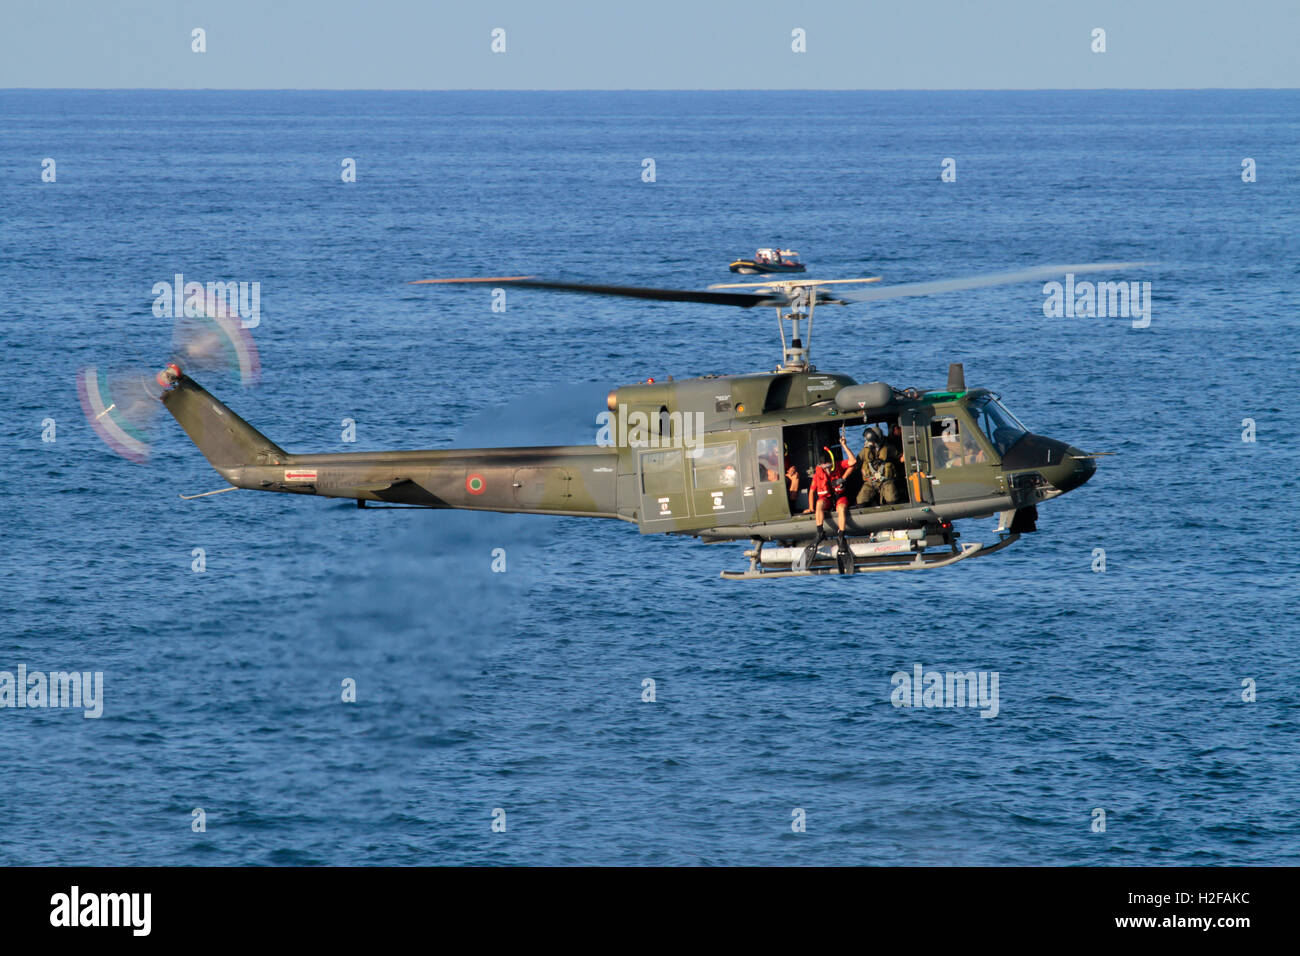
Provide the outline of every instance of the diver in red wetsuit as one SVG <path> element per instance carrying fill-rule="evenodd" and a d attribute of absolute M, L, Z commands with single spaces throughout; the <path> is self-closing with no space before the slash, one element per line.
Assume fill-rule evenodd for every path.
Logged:
<path fill-rule="evenodd" d="M 822 462 L 815 471 L 810 488 L 810 495 L 815 503 L 815 521 L 817 532 L 817 543 L 825 539 L 824 520 L 827 504 L 833 501 L 837 517 L 839 543 L 841 551 L 848 550 L 845 537 L 847 514 L 849 503 L 844 484 L 858 461 L 849 448 L 841 428 L 840 441 L 843 457 L 838 464 L 834 462 L 834 456 L 829 448 L 825 448 L 827 459 Z"/>

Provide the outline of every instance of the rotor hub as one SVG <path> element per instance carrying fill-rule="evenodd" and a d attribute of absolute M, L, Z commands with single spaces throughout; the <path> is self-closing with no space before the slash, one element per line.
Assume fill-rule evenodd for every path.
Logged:
<path fill-rule="evenodd" d="M 178 363 L 173 362 L 168 364 L 156 374 L 156 380 L 160 386 L 166 389 L 171 389 L 176 385 L 183 373 Z"/>

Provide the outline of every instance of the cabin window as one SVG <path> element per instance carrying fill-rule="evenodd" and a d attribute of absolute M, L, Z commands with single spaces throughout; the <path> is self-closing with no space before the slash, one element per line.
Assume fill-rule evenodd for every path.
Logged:
<path fill-rule="evenodd" d="M 931 419 L 931 460 L 933 469 L 958 467 L 985 463 L 988 457 L 960 418 L 956 416 L 944 416 Z"/>
<path fill-rule="evenodd" d="M 665 495 L 683 492 L 682 460 L 682 450 L 677 450 L 642 453 L 641 460 L 643 494 L 648 495 Z"/>
<path fill-rule="evenodd" d="M 779 440 L 774 438 L 764 438 L 757 441 L 757 455 L 759 467 L 759 481 L 765 483 L 774 483 L 782 480 L 782 473 Z"/>
<path fill-rule="evenodd" d="M 700 447 L 693 454 L 693 480 L 696 488 L 719 488 L 736 487 L 738 480 L 738 453 L 736 444 Z"/>

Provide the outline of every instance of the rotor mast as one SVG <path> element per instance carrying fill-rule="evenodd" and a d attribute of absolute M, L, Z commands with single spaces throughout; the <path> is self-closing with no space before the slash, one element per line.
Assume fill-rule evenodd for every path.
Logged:
<path fill-rule="evenodd" d="M 815 290 L 805 286 L 790 289 L 789 311 L 785 312 L 782 306 L 776 306 L 782 349 L 782 362 L 777 371 L 788 372 L 816 371 L 810 360 L 813 315 L 817 298 Z M 800 321 L 807 321 L 806 340 L 800 338 Z M 790 321 L 791 330 L 790 345 L 786 344 L 785 321 Z"/>
<path fill-rule="evenodd" d="M 823 290 L 824 286 L 853 285 L 879 282 L 879 277 L 831 280 L 807 279 L 776 280 L 765 283 L 714 285 L 709 289 L 753 288 L 771 295 L 768 304 L 775 305 L 782 348 L 782 358 L 776 372 L 808 372 L 817 370 L 810 360 L 813 320 L 816 305 L 820 302 L 847 304 L 845 300 Z M 800 324 L 806 321 L 806 337 L 801 337 Z M 790 322 L 790 339 L 787 345 L 785 324 Z"/>
<path fill-rule="evenodd" d="M 820 302 L 847 304 L 847 300 L 828 291 L 822 291 L 824 286 L 854 285 L 878 282 L 880 277 L 866 277 L 854 279 L 782 279 L 756 283 L 709 285 L 708 290 L 751 289 L 764 298 L 754 304 L 775 305 L 782 350 L 782 358 L 776 372 L 805 372 L 816 371 L 810 360 L 813 318 L 816 305 Z M 800 324 L 806 321 L 806 338 L 801 337 Z M 790 322 L 790 338 L 787 345 L 785 324 Z"/>

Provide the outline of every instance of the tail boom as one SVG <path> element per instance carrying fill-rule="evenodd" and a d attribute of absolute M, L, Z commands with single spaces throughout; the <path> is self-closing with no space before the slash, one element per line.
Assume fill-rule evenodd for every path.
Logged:
<path fill-rule="evenodd" d="M 271 441 L 184 374 L 161 399 L 208 461 L 233 486 L 245 489 L 352 499 L 433 508 L 618 518 L 616 499 L 617 449 L 594 446 L 563 446 L 310 454 L 290 454 Z"/>

